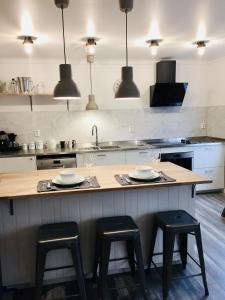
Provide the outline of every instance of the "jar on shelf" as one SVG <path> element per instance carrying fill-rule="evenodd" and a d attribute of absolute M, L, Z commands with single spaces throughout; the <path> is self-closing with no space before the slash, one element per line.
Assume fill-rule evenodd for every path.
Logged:
<path fill-rule="evenodd" d="M 19 91 L 18 83 L 13 77 L 10 83 L 10 91 L 12 94 L 16 94 L 20 92 Z"/>

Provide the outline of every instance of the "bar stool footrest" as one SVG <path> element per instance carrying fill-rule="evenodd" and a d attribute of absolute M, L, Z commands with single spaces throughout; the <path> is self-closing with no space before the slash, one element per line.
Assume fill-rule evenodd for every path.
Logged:
<path fill-rule="evenodd" d="M 69 266 L 64 266 L 49 268 L 45 268 L 44 271 L 46 272 L 58 270 L 66 269 L 70 268 L 74 268 L 74 265 L 67 265 Z"/>
<path fill-rule="evenodd" d="M 173 277 L 170 279 L 174 280 L 190 278 L 200 276 L 202 276 L 202 273 L 196 273 L 198 274 L 194 274 L 182 276 Z M 161 271 L 160 273 L 159 268 L 153 260 L 151 262 L 153 265 L 155 270 L 160 277 L 161 278 L 162 276 Z M 187 255 L 194 261 L 196 265 L 198 265 L 199 268 L 201 268 L 200 264 L 191 256 L 189 252 L 187 252 Z M 153 254 L 153 256 L 158 256 L 164 254 L 160 252 L 158 253 Z M 175 250 L 174 252 L 173 250 L 173 253 L 177 253 L 181 252 L 179 250 Z"/>

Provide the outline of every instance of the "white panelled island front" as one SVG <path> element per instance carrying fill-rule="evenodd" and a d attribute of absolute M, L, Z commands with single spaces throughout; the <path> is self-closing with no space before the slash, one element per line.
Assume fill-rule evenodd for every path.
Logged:
<path fill-rule="evenodd" d="M 154 212 L 176 209 L 183 209 L 195 216 L 195 199 L 192 192 L 192 185 L 203 184 L 211 182 L 207 178 L 173 164 L 165 162 L 153 165 L 154 169 L 162 171 L 169 176 L 176 179 L 176 182 L 156 183 L 150 183 L 122 186 L 117 182 L 114 176 L 118 174 L 126 174 L 133 169 L 136 165 L 125 165 L 103 166 L 88 168 L 80 168 L 74 169 L 75 172 L 84 176 L 96 176 L 101 188 L 65 190 L 37 193 L 37 183 L 41 180 L 52 179 L 58 174 L 59 170 L 50 170 L 16 173 L 0 173 L 0 210 L 1 258 L 3 278 L 3 284 L 9 286 L 21 284 L 30 284 L 34 283 L 37 230 L 41 224 L 71 221 L 75 221 L 79 224 L 83 260 L 86 273 L 91 273 L 94 252 L 95 230 L 96 219 L 105 216 L 128 215 L 132 216 L 140 229 L 144 257 L 146 261 L 151 232 L 151 220 Z M 49 254 L 47 260 L 47 266 L 50 267 L 69 264 L 71 259 L 67 250 L 58 250 Z M 46 273 L 45 278 L 55 280 L 73 275 L 73 270 L 59 270 Z M 112 247 L 112 257 L 118 257 L 123 256 L 123 249 L 119 243 Z M 126 262 L 114 262 L 109 265 L 111 270 L 118 270 L 127 266 Z"/>

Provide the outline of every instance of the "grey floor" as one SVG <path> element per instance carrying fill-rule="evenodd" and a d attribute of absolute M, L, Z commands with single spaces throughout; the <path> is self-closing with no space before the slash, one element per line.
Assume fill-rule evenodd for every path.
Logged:
<path fill-rule="evenodd" d="M 204 250 L 207 275 L 210 296 L 206 299 L 215 300 L 225 300 L 225 219 L 221 218 L 221 213 L 225 205 L 225 194 L 217 193 L 219 194 L 201 194 L 196 196 L 196 203 L 197 217 L 201 223 Z M 196 300 L 205 299 L 201 278 L 196 276 L 195 278 L 181 280 L 173 282 L 168 300 Z M 109 278 L 109 285 L 117 289 L 109 293 L 109 299 L 116 299 L 120 300 L 130 299 L 137 300 L 142 298 L 138 287 L 135 287 L 134 279 L 128 274 L 114 276 Z M 71 290 L 74 284 L 69 283 L 65 286 L 57 287 L 49 287 L 42 300 L 59 299 L 80 299 L 76 297 L 65 298 L 64 295 L 73 292 Z M 161 284 L 159 279 L 155 271 L 151 271 L 147 276 L 148 285 L 150 293 L 150 299 L 162 299 Z M 8 293 L 4 296 L 4 300 L 32 300 L 32 289 L 31 289 Z M 88 299 L 94 300 L 98 299 L 96 289 L 91 282 L 87 282 L 88 290 Z M 190 274 L 199 270 L 190 260 L 187 269 L 185 273 Z M 174 273 L 180 272 L 179 268 L 175 268 Z M 129 288 L 117 288 L 126 286 Z"/>

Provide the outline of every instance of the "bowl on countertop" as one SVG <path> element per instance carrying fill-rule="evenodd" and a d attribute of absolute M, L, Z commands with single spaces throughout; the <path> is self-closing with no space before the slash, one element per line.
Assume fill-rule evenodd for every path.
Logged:
<path fill-rule="evenodd" d="M 160 177 L 160 174 L 152 169 L 150 166 L 139 166 L 137 167 L 129 173 L 129 177 L 133 178 L 142 179 L 152 179 Z"/>
<path fill-rule="evenodd" d="M 52 182 L 56 184 L 67 185 L 78 184 L 82 183 L 85 179 L 84 177 L 77 174 L 74 171 L 70 170 L 62 170 L 64 171 L 60 171 L 59 175 L 56 176 L 52 181 Z"/>

